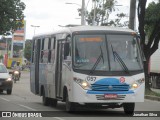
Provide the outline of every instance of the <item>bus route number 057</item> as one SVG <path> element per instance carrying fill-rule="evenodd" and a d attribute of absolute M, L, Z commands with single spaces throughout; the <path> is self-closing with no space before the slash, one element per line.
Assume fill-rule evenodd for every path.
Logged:
<path fill-rule="evenodd" d="M 87 81 L 94 82 L 96 81 L 96 77 L 88 76 L 87 79 Z"/>

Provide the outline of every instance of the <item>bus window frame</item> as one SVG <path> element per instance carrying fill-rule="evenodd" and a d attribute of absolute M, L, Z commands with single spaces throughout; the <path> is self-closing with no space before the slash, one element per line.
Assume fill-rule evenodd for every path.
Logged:
<path fill-rule="evenodd" d="M 96 34 L 104 34 L 105 36 L 109 34 L 110 35 L 116 35 L 114 34 L 119 35 L 131 35 L 131 32 L 115 32 L 117 31 L 113 32 L 111 31 L 107 32 L 101 31 L 96 32 L 90 31 L 86 32 L 82 31 L 84 32 L 79 31 L 81 32 L 73 32 L 72 35 L 71 40 L 72 44 L 71 42 L 72 45 L 71 48 L 72 52 L 71 50 L 72 58 L 71 57 L 72 61 L 72 68 L 74 72 L 78 72 L 84 74 L 90 74 L 90 71 L 86 70 L 83 70 L 75 69 L 73 61 L 74 61 L 74 56 L 73 58 L 74 52 L 74 40 L 73 40 L 75 35 L 81 35 Z M 94 74 L 99 75 L 106 75 L 110 76 L 115 75 L 115 76 L 124 75 L 126 76 L 133 75 L 140 73 L 141 73 L 145 70 L 142 69 L 141 70 L 131 71 L 130 70 L 130 74 L 126 73 L 125 73 L 122 71 L 111 71 L 107 72 L 103 71 L 105 72 L 100 71 L 96 71 L 96 73 Z"/>
<path fill-rule="evenodd" d="M 48 48 L 48 63 L 51 63 L 51 38 L 49 36 Z"/>
<path fill-rule="evenodd" d="M 35 41 L 37 40 L 33 39 L 32 50 L 32 56 L 31 63 L 34 63 L 34 59 L 35 51 Z"/>

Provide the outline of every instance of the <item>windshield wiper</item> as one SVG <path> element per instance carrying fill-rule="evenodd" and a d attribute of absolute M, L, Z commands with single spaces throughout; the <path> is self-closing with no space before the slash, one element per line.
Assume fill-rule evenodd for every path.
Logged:
<path fill-rule="evenodd" d="M 78 68 L 79 68 L 84 66 L 88 64 L 89 63 L 78 63 L 80 64 L 75 67 Z"/>
<path fill-rule="evenodd" d="M 111 43 L 111 46 L 114 59 L 115 62 L 115 58 L 116 58 L 118 62 L 123 69 L 126 73 L 129 73 L 128 67 L 126 65 L 117 52 L 113 50 L 113 47 Z"/>
<path fill-rule="evenodd" d="M 100 51 L 101 51 L 100 55 L 95 63 L 92 68 L 90 72 L 90 74 L 94 72 L 102 57 L 103 63 L 104 65 L 104 59 L 102 49 L 100 45 Z"/>

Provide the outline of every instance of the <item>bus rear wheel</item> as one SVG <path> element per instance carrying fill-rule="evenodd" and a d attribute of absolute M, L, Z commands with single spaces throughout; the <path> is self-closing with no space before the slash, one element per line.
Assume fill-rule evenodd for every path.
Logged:
<path fill-rule="evenodd" d="M 133 114 L 134 113 L 135 103 L 123 103 L 123 107 L 125 115 L 126 114 Z"/>
<path fill-rule="evenodd" d="M 66 95 L 66 111 L 69 112 L 74 112 L 75 110 L 75 108 L 74 103 L 73 103 L 69 101 L 68 92 Z"/>

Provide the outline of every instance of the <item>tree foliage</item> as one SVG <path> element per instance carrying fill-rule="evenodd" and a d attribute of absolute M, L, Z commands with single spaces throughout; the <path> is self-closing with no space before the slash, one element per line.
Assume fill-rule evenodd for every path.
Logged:
<path fill-rule="evenodd" d="M 94 25 L 109 26 L 120 26 L 118 27 L 128 26 L 128 22 L 126 21 L 123 23 L 121 23 L 122 18 L 126 17 L 126 14 L 122 13 L 117 14 L 115 19 L 109 20 L 110 14 L 115 11 L 115 6 L 117 3 L 117 1 L 115 0 L 92 0 L 93 6 L 92 4 L 92 8 L 90 12 L 88 11 L 86 11 L 85 16 L 86 16 L 86 20 L 89 26 L 90 25 Z M 80 17 L 81 15 L 81 9 L 78 9 L 79 13 Z M 95 15 L 95 19 L 94 17 Z"/>
<path fill-rule="evenodd" d="M 148 55 L 150 56 L 158 49 L 158 45 L 160 38 L 160 3 L 157 3 L 157 4 L 154 2 L 152 2 L 152 4 L 151 2 L 146 10 L 145 21 L 145 31 L 149 39 L 148 42 L 148 44 L 146 45 L 150 46 L 151 50 L 150 54 Z M 153 47 L 152 45 L 153 43 Z"/>
<path fill-rule="evenodd" d="M 149 5 L 147 9 L 146 8 L 146 4 L 147 0 L 139 0 L 138 7 L 138 11 L 139 27 L 139 31 L 141 38 L 141 45 L 144 52 L 144 53 L 146 60 L 144 63 L 145 76 L 146 80 L 145 84 L 146 88 L 146 89 L 150 90 L 149 81 L 148 67 L 149 63 L 150 56 L 158 49 L 158 45 L 160 38 L 160 14 L 159 12 L 160 8 L 159 4 L 160 3 L 156 4 L 154 2 Z M 145 38 L 147 34 L 148 38 L 147 41 Z"/>
<path fill-rule="evenodd" d="M 19 0 L 0 0 L 0 35 L 4 34 L 8 34 L 8 33 L 12 32 L 17 29 L 17 28 L 22 26 L 22 24 L 21 20 L 23 20 L 24 16 L 23 11 L 25 8 L 25 4 Z"/>
<path fill-rule="evenodd" d="M 24 52 L 24 56 L 29 62 L 31 59 L 31 44 L 33 43 L 29 42 L 26 42 Z"/>
<path fill-rule="evenodd" d="M 0 60 L 3 59 L 3 55 L 0 55 Z"/>

